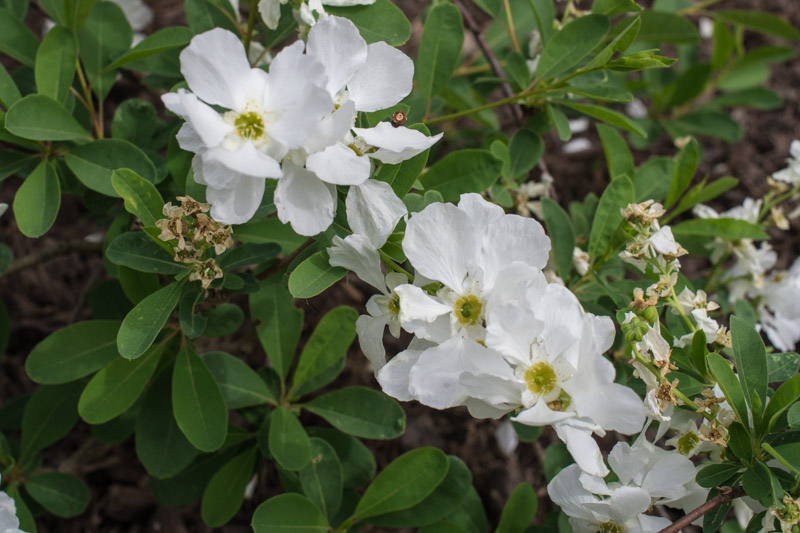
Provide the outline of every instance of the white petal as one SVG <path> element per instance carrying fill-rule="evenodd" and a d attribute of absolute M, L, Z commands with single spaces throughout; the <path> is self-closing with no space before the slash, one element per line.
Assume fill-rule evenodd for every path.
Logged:
<path fill-rule="evenodd" d="M 467 390 L 460 382 L 458 377 L 464 368 L 463 361 L 467 351 L 484 348 L 472 340 L 453 338 L 440 345 L 424 350 L 415 365 L 411 368 L 409 378 L 409 390 L 416 399 L 425 405 L 438 409 L 443 409 L 460 405 L 468 398 Z"/>
<path fill-rule="evenodd" d="M 332 266 L 340 266 L 352 271 L 361 279 L 383 293 L 387 293 L 384 278 L 381 267 L 378 249 L 373 246 L 368 238 L 363 235 L 353 234 L 343 239 L 337 236 L 332 237 L 333 246 L 328 249 L 329 261 Z"/>
<path fill-rule="evenodd" d="M 649 508 L 651 504 L 650 496 L 646 491 L 636 487 L 620 487 L 613 491 L 609 500 L 607 500 L 609 514 L 612 521 L 621 525 L 636 516 L 646 512 Z"/>
<path fill-rule="evenodd" d="M 520 365 L 529 365 L 531 360 L 530 355 L 531 344 L 542 332 L 544 324 L 534 316 L 531 311 L 521 306 L 512 304 L 506 304 L 490 311 L 487 321 L 487 332 L 485 340 L 487 346 L 504 355 L 510 362 Z"/>
<path fill-rule="evenodd" d="M 359 156 L 350 148 L 341 142 L 337 142 L 321 151 L 308 156 L 305 166 L 322 180 L 328 183 L 339 185 L 359 185 L 368 179 L 371 171 L 371 164 L 368 156 Z"/>
<path fill-rule="evenodd" d="M 526 425 L 535 426 L 541 426 L 550 425 L 574 417 L 576 413 L 565 411 L 553 411 L 547 407 L 546 402 L 539 400 L 531 407 L 520 412 L 517 416 L 513 417 L 513 420 Z"/>
<path fill-rule="evenodd" d="M 581 469 L 576 465 L 570 465 L 559 472 L 551 481 L 546 488 L 550 499 L 560 507 L 567 514 L 571 517 L 582 518 L 585 520 L 594 520 L 592 513 L 586 509 L 585 505 L 599 500 L 586 490 L 580 482 Z"/>
<path fill-rule="evenodd" d="M 401 51 L 383 42 L 368 44 L 366 61 L 350 80 L 347 84 L 350 96 L 356 103 L 356 108 L 360 111 L 370 112 L 385 109 L 397 104 L 411 92 L 414 69 L 413 61 Z"/>
<path fill-rule="evenodd" d="M 324 0 L 323 4 L 330 6 L 339 6 L 343 7 L 361 5 L 370 5 L 374 4 L 376 0 Z"/>
<path fill-rule="evenodd" d="M 430 137 L 418 131 L 403 127 L 394 127 L 390 122 L 380 122 L 377 126 L 370 128 L 353 128 L 353 131 L 369 145 L 376 147 L 378 151 L 368 154 L 373 158 L 388 164 L 396 164 L 411 158 L 428 149 L 442 137 L 442 133 Z"/>
<path fill-rule="evenodd" d="M 342 140 L 349 132 L 352 127 L 356 117 L 355 104 L 351 101 L 347 101 L 331 114 L 323 118 L 318 125 L 312 137 L 304 143 L 304 147 L 309 154 L 320 151 Z"/>
<path fill-rule="evenodd" d="M 200 136 L 194 128 L 189 122 L 184 122 L 184 123 L 176 134 L 176 139 L 181 149 L 196 153 L 206 148 L 205 144 Z"/>
<path fill-rule="evenodd" d="M 295 233 L 306 236 L 313 236 L 327 229 L 332 223 L 336 208 L 336 192 L 335 187 L 321 181 L 312 173 L 289 162 L 284 162 L 283 166 L 284 176 L 278 182 L 274 195 L 274 202 L 277 209 L 279 219 L 285 223 L 290 223 Z"/>
<path fill-rule="evenodd" d="M 220 163 L 232 171 L 246 175 L 261 178 L 278 178 L 282 176 L 281 168 L 276 160 L 261 152 L 254 147 L 252 143 L 246 142 L 237 152 L 229 151 L 223 148 L 214 148 L 203 153 L 204 162 L 213 161 Z"/>
<path fill-rule="evenodd" d="M 271 30 L 275 30 L 278 25 L 281 13 L 280 12 L 280 0 L 260 0 L 258 7 L 259 13 L 266 26 Z"/>
<path fill-rule="evenodd" d="M 325 87 L 330 95 L 334 96 L 347 85 L 358 69 L 364 65 L 367 59 L 368 48 L 366 43 L 353 23 L 346 18 L 330 16 L 319 21 L 309 32 L 307 46 L 308 54 L 317 60 L 324 66 L 328 79 Z"/>
<path fill-rule="evenodd" d="M 409 401 L 415 398 L 409 389 L 409 379 L 410 371 L 417 362 L 423 351 L 409 349 L 402 352 L 394 357 L 377 372 L 376 378 L 382 389 L 385 393 L 401 401 Z"/>
<path fill-rule="evenodd" d="M 265 185 L 264 179 L 243 175 L 239 175 L 232 188 L 220 189 L 209 187 L 206 190 L 207 201 L 212 204 L 211 215 L 215 220 L 224 224 L 240 224 L 250 220 L 262 202 Z"/>
<path fill-rule="evenodd" d="M 407 209 L 405 205 L 397 196 L 389 184 L 371 178 L 359 185 L 350 187 L 346 199 L 347 221 L 354 233 L 365 235 L 376 249 L 383 246 L 401 218 L 407 214 Z"/>
<path fill-rule="evenodd" d="M 550 241 L 541 225 L 536 220 L 515 215 L 505 215 L 492 221 L 483 231 L 484 235 L 481 248 L 480 260 L 486 274 L 485 283 L 487 287 L 492 287 L 497 274 L 510 263 L 516 261 L 523 262 L 540 270 L 544 269 L 548 259 L 550 248 Z"/>
<path fill-rule="evenodd" d="M 451 309 L 433 297 L 429 295 L 420 288 L 410 284 L 406 284 L 395 287 L 395 293 L 400 297 L 400 311 L 399 318 L 402 323 L 418 320 L 426 322 L 432 322 L 442 315 L 450 313 Z"/>
<path fill-rule="evenodd" d="M 190 43 L 180 54 L 181 71 L 191 90 L 207 103 L 235 110 L 243 102 L 244 87 L 248 84 L 251 69 L 245 53 L 244 47 L 238 37 L 228 30 L 216 28 L 194 37 Z"/>
<path fill-rule="evenodd" d="M 378 318 L 367 315 L 361 315 L 356 322 L 356 330 L 362 351 L 372 365 L 373 371 L 376 373 L 382 369 L 386 363 L 386 354 L 383 342 L 384 331 L 389 317 L 382 317 Z"/>
<path fill-rule="evenodd" d="M 566 444 L 569 451 L 573 458 L 581 469 L 585 472 L 589 474 L 601 477 L 605 477 L 609 472 L 603 461 L 602 455 L 598 445 L 591 435 L 592 431 L 586 427 L 569 423 L 572 421 L 565 421 L 554 424 L 554 427 L 560 439 Z"/>
<path fill-rule="evenodd" d="M 161 98 L 170 110 L 184 117 L 200 138 L 205 146 L 209 148 L 218 146 L 229 132 L 232 131 L 232 127 L 223 120 L 222 116 L 209 106 L 199 100 L 196 95 L 179 88 L 178 93 L 170 93 Z"/>

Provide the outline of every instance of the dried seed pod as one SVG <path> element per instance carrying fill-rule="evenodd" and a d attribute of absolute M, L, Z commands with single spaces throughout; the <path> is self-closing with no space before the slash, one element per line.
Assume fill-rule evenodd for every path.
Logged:
<path fill-rule="evenodd" d="M 393 113 L 391 118 L 391 122 L 394 127 L 399 127 L 405 124 L 407 120 L 407 116 L 405 112 L 401 110 L 398 110 Z"/>

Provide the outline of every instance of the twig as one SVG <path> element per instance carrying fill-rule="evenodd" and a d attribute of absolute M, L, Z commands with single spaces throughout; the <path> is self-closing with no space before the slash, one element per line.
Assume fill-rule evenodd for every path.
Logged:
<path fill-rule="evenodd" d="M 506 79 L 505 75 L 497 59 L 494 55 L 485 39 L 481 34 L 481 30 L 477 23 L 465 6 L 459 0 L 455 0 L 455 4 L 461 12 L 467 26 L 475 38 L 484 55 L 489 63 L 494 74 L 502 79 Z M 522 126 L 524 119 L 524 115 L 522 109 L 517 103 L 511 106 L 514 118 L 518 126 Z M 506 81 L 501 83 L 501 89 L 507 98 L 513 97 L 515 94 L 510 84 Z"/>
<path fill-rule="evenodd" d="M 729 488 L 720 488 L 720 494 L 695 509 L 667 527 L 657 533 L 678 533 L 682 529 L 714 509 L 725 503 L 745 495 L 745 491 L 741 486 Z"/>
<path fill-rule="evenodd" d="M 73 240 L 58 243 L 53 246 L 36 253 L 31 254 L 13 262 L 8 269 L 0 273 L 0 279 L 4 278 L 19 271 L 32 267 L 56 257 L 74 252 L 87 253 L 96 253 L 102 251 L 102 243 L 93 242 L 82 240 Z"/>

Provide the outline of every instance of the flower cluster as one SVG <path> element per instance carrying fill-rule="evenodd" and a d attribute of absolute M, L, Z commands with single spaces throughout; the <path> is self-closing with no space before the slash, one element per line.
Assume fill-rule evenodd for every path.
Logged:
<path fill-rule="evenodd" d="M 657 504 L 688 511 L 694 509 L 705 501 L 708 491 L 694 482 L 696 471 L 694 464 L 683 455 L 658 448 L 648 441 L 641 435 L 632 446 L 622 441 L 616 445 L 609 454 L 608 462 L 618 481 L 609 482 L 581 471 L 575 464 L 558 473 L 548 486 L 548 493 L 552 501 L 560 506 L 569 519 L 570 524 L 576 533 L 613 532 L 655 532 L 671 525 L 671 521 L 664 517 L 647 514 Z"/>
<path fill-rule="evenodd" d="M 162 230 L 158 237 L 162 241 L 169 242 L 173 248 L 175 261 L 189 265 L 193 270 L 189 277 L 191 281 L 199 280 L 205 289 L 215 280 L 222 277 L 223 273 L 213 258 L 206 258 L 206 250 L 213 249 L 216 255 L 223 253 L 233 244 L 231 227 L 219 223 L 206 214 L 210 208 L 210 204 L 198 202 L 189 196 L 176 198 L 181 202 L 181 206 L 174 206 L 169 202 L 163 206 L 163 213 L 166 218 L 157 221 L 156 226 Z"/>
<path fill-rule="evenodd" d="M 19 529 L 19 520 L 16 514 L 16 505 L 14 500 L 4 491 L 0 491 L 0 533 L 26 533 Z"/>
<path fill-rule="evenodd" d="M 370 180 L 374 161 L 385 164 L 397 164 L 431 147 L 442 135 L 429 137 L 417 131 L 385 121 L 368 128 L 354 127 L 358 113 L 384 110 L 396 104 L 412 90 L 413 63 L 406 55 L 383 42 L 367 44 L 351 21 L 328 15 L 309 30 L 307 43 L 298 41 L 284 48 L 274 57 L 267 72 L 250 66 L 242 44 L 234 34 L 218 28 L 195 37 L 181 54 L 181 70 L 192 92 L 181 89 L 162 98 L 167 108 L 187 120 L 176 137 L 182 148 L 195 153 L 192 165 L 196 182 L 206 185 L 213 219 L 229 224 L 243 223 L 252 218 L 262 201 L 266 178 L 278 180 L 273 199 L 280 219 L 301 235 L 314 236 L 331 226 L 337 205 L 337 186 L 350 186 L 346 201 L 348 216 L 355 210 L 369 217 L 368 225 L 389 233 L 398 219 L 387 220 L 383 215 L 387 203 L 403 205 L 386 183 Z"/>
<path fill-rule="evenodd" d="M 543 273 L 551 245 L 541 225 L 533 219 L 507 214 L 477 194 L 463 194 L 458 205 L 434 203 L 408 219 L 402 247 L 415 272 L 414 276 L 392 272 L 383 278 L 378 253 L 365 254 L 367 239 L 357 234 L 337 242 L 330 252 L 331 262 L 349 268 L 381 292 L 366 305 L 369 315 L 360 317 L 357 326 L 362 349 L 371 361 L 383 391 L 400 400 L 414 400 L 439 409 L 464 405 L 473 416 L 498 418 L 511 413 L 514 421 L 533 426 L 552 425 L 584 472 L 602 476 L 609 473 L 591 433 L 602 435 L 611 430 L 629 434 L 639 431 L 644 421 L 642 402 L 632 390 L 614 383 L 615 368 L 602 354 L 611 347 L 615 333 L 612 320 L 585 312 L 575 296 L 561 284 L 548 282 Z M 386 362 L 382 338 L 386 324 L 396 337 L 402 328 L 415 336 L 408 348 Z"/>

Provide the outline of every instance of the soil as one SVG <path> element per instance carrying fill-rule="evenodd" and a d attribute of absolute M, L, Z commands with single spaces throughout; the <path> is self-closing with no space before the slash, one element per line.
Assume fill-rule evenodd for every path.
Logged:
<path fill-rule="evenodd" d="M 257 505 L 280 490 L 275 471 L 264 467 L 259 473 L 258 489 L 229 524 L 214 530 L 201 523 L 198 503 L 176 508 L 158 507 L 147 490 L 147 475 L 136 459 L 132 438 L 119 446 L 106 446 L 93 439 L 87 425 L 81 421 L 69 437 L 46 451 L 43 459 L 46 466 L 70 469 L 84 478 L 93 493 L 90 508 L 81 516 L 68 520 L 43 517 L 39 520 L 41 533 L 113 532 L 130 533 L 165 531 L 172 533 L 219 531 L 229 533 L 250 531 L 249 522 Z M 406 403 L 407 430 L 401 438 L 391 441 L 367 441 L 381 468 L 405 451 L 422 446 L 436 446 L 466 461 L 492 524 L 496 524 L 505 501 L 518 482 L 530 482 L 538 491 L 541 501 L 538 521 L 549 508 L 542 465 L 546 446 L 557 439 L 548 429 L 535 444 L 522 444 L 508 456 L 499 448 L 495 435 L 499 423 L 472 419 L 464 409 L 436 411 L 414 403 Z M 0 295 L 12 318 L 9 347 L 0 361 L 0 405 L 20 394 L 30 394 L 36 387 L 25 374 L 24 360 L 34 345 L 53 332 L 73 322 L 90 318 L 87 296 L 92 286 L 107 276 L 97 252 L 66 253 L 0 279 Z M 744 132 L 742 140 L 734 145 L 708 138 L 701 139 L 706 156 L 700 169 L 714 178 L 732 174 L 743 183 L 718 202 L 722 208 L 737 205 L 746 196 L 760 197 L 766 190 L 766 176 L 783 167 L 792 140 L 800 137 L 800 58 L 774 66 L 768 86 L 783 96 L 785 107 L 770 112 L 740 108 L 734 113 Z M 589 191 L 600 192 L 607 181 L 603 152 L 592 127 L 582 135 L 591 141 L 591 149 L 566 156 L 559 140 L 552 136 L 547 137 L 544 160 L 555 181 L 555 192 L 562 203 L 581 198 Z M 102 232 L 76 197 L 65 194 L 55 227 L 37 241 L 23 237 L 17 229 L 12 215 L 0 217 L 0 241 L 12 248 L 16 260 L 44 251 L 63 241 L 78 241 Z M 336 305 L 353 305 L 361 312 L 371 289 L 352 276 L 316 298 L 296 302 L 306 313 L 305 339 L 322 316 Z M 224 348 L 257 367 L 266 361 L 248 320 L 237 334 L 198 348 Z M 780 14 L 800 28 L 800 3 L 795 0 L 723 0 L 718 8 L 758 9 Z M 355 343 L 350 349 L 345 370 L 330 387 L 361 385 L 378 388 L 368 365 Z M 154 8 L 155 18 L 151 29 L 184 23 L 181 0 L 144 0 Z M 412 22 L 413 34 L 407 48 L 413 54 L 421 34 L 421 12 L 429 3 L 425 0 L 401 0 L 397 2 Z M 775 243 L 784 265 L 796 257 L 800 235 L 790 230 Z M 655 154 L 673 155 L 676 149 L 664 138 L 645 152 L 634 152 L 638 163 Z M 0 201 L 11 204 L 21 180 L 9 177 L 0 187 Z M 112 92 L 111 105 L 137 93 L 130 87 Z M 405 338 L 398 342 L 387 335 L 387 352 L 395 353 L 403 349 Z M 42 12 L 33 7 L 28 23 L 34 28 L 41 28 Z M 748 45 L 778 41 L 748 33 Z M 611 434 L 602 443 L 609 450 L 617 438 Z M 484 24 L 487 18 L 474 9 L 477 19 Z M 584 8 L 590 0 L 580 0 L 577 5 Z M 304 422 L 313 422 L 313 416 L 304 415 Z M 237 301 L 247 310 L 246 300 Z"/>

